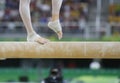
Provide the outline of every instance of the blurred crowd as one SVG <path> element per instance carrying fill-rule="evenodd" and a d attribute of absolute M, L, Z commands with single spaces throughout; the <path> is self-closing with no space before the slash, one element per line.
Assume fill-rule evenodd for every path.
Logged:
<path fill-rule="evenodd" d="M 70 31 L 76 32 L 73 30 L 78 30 L 79 28 L 83 29 L 87 20 L 88 14 L 88 5 L 93 1 L 91 0 L 63 0 L 63 4 L 61 10 L 60 18 L 61 22 L 65 23 L 63 24 L 69 25 L 72 21 L 74 26 L 75 25 L 75 23 L 79 25 L 81 27 L 75 26 L 73 28 L 73 26 L 69 27 L 72 30 Z M 31 4 L 30 6 L 31 8 L 32 22 L 34 22 L 47 23 L 49 21 L 51 14 L 51 0 L 31 0 Z M 0 21 L 3 22 L 18 22 L 20 21 L 21 23 L 21 19 L 19 13 L 19 0 L 0 0 Z M 67 29 L 66 27 L 65 29 Z"/>
<path fill-rule="evenodd" d="M 61 11 L 61 18 L 62 22 L 64 19 L 64 21 L 68 20 L 77 21 L 80 19 L 78 18 L 86 18 L 88 13 L 88 3 L 90 3 L 90 1 L 88 0 L 63 0 L 63 5 Z M 49 19 L 48 18 L 51 14 L 51 0 L 31 0 L 31 13 L 34 18 L 33 17 L 33 21 L 36 21 L 45 22 Z M 19 5 L 19 0 L 1 0 L 0 3 L 0 20 L 3 21 L 19 21 L 19 11 L 18 13 Z"/>
<path fill-rule="evenodd" d="M 110 23 L 114 23 L 113 22 L 115 23 L 119 23 L 120 21 L 120 4 L 111 4 L 109 8 L 109 14 L 110 12 L 109 19 Z"/>

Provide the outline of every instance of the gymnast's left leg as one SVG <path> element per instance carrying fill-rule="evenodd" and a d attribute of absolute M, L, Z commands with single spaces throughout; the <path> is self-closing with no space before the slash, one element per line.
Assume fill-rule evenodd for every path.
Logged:
<path fill-rule="evenodd" d="M 30 9 L 30 0 L 20 0 L 20 7 L 19 8 L 20 14 L 25 25 L 25 27 L 27 31 L 27 41 L 32 42 L 37 42 L 41 44 L 44 44 L 48 42 L 48 40 L 38 35 L 34 30 L 32 26 L 31 20 Z"/>

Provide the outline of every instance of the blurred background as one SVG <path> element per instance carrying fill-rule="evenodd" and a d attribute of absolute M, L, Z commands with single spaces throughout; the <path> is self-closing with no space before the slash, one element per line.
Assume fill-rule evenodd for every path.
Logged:
<path fill-rule="evenodd" d="M 48 77 L 49 73 L 51 68 L 56 67 L 60 69 L 61 69 L 61 73 L 64 81 L 64 83 L 120 83 L 120 68 L 119 59 L 8 59 L 6 60 L 0 61 L 0 82 L 26 82 L 41 83 L 41 81 L 47 77 Z M 55 83 L 57 83 L 56 81 Z"/>
<path fill-rule="evenodd" d="M 1 60 L 0 63 L 0 82 L 19 82 L 17 81 L 26 82 L 37 82 L 39 83 L 45 78 L 49 75 L 50 68 L 54 67 L 58 67 L 62 70 L 62 74 L 65 81 L 65 83 L 120 83 L 120 59 L 66 59 L 8 59 L 6 60 Z M 61 9 L 61 11 L 60 18 L 63 29 L 64 35 L 63 39 L 60 41 L 115 41 L 120 41 L 120 0 L 63 0 L 63 5 Z M 0 41 L 26 41 L 26 31 L 23 24 L 18 11 L 19 7 L 19 0 L 0 0 Z M 56 34 L 47 27 L 47 24 L 51 16 L 51 0 L 31 0 L 31 14 L 32 18 L 33 26 L 37 33 L 51 40 L 52 41 L 58 41 Z"/>
<path fill-rule="evenodd" d="M 120 23 L 120 0 L 63 0 L 63 5 L 62 5 L 60 17 L 61 23 L 63 27 L 64 37 L 62 41 L 64 40 L 67 41 L 84 41 L 88 40 L 100 41 L 118 41 L 120 40 L 119 35 L 120 31 L 119 27 L 120 27 L 119 21 Z M 26 40 L 26 31 L 23 24 L 18 11 L 19 7 L 19 0 L 1 0 L 0 3 L 0 40 Z M 47 26 L 47 24 L 51 16 L 51 0 L 31 0 L 31 11 L 33 26 L 36 31 L 37 32 L 43 36 L 44 36 L 52 40 L 57 40 L 56 37 L 56 36 Z"/>

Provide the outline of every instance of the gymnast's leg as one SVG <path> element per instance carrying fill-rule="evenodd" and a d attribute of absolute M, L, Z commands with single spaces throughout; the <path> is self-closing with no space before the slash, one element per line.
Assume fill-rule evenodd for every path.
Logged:
<path fill-rule="evenodd" d="M 48 40 L 44 38 L 43 38 L 37 34 L 34 30 L 32 26 L 30 12 L 30 0 L 20 0 L 20 7 L 19 8 L 20 14 L 24 24 L 27 31 L 27 41 L 32 42 L 37 42 L 43 44 L 48 42 Z"/>
<path fill-rule="evenodd" d="M 56 32 L 58 36 L 59 39 L 63 38 L 62 37 L 62 33 L 63 35 L 62 30 L 62 28 L 59 20 L 59 16 L 60 10 L 63 0 L 52 0 L 52 18 L 50 22 L 48 24 L 49 28 Z"/>

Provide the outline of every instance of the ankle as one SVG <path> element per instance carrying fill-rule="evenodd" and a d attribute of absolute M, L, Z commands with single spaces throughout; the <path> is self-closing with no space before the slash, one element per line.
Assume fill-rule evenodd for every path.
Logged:
<path fill-rule="evenodd" d="M 51 20 L 54 21 L 59 20 L 59 15 L 53 15 Z"/>
<path fill-rule="evenodd" d="M 28 33 L 27 36 L 30 37 L 37 34 L 37 33 L 33 31 L 33 32 Z"/>

